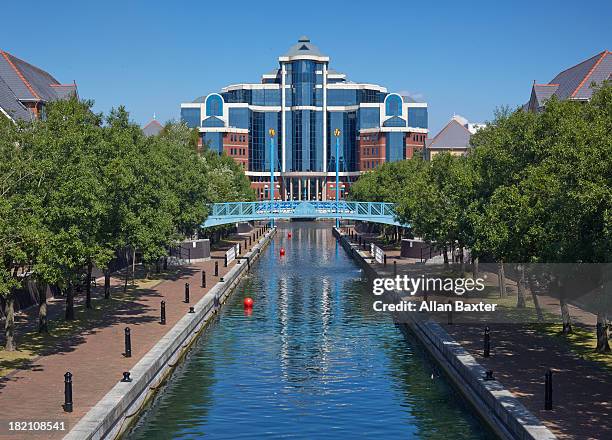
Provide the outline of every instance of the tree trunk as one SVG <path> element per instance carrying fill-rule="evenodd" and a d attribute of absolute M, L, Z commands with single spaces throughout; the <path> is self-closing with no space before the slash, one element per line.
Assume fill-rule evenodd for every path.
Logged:
<path fill-rule="evenodd" d="M 596 331 L 597 339 L 596 351 L 600 353 L 606 353 L 611 351 L 609 343 L 609 325 L 607 317 L 604 312 L 598 311 L 597 316 L 597 327 Z"/>
<path fill-rule="evenodd" d="M 66 295 L 65 320 L 70 321 L 75 319 L 74 308 L 74 293 L 73 288 L 72 281 L 69 281 L 67 286 Z"/>
<path fill-rule="evenodd" d="M 506 283 L 504 265 L 503 261 L 498 264 L 498 277 L 500 293 L 500 297 L 504 298 L 505 296 L 506 298 Z"/>
<path fill-rule="evenodd" d="M 11 291 L 6 297 L 5 308 L 5 317 L 6 315 L 5 324 L 5 351 L 16 351 L 16 346 L 14 332 L 15 328 L 14 321 L 14 296 Z"/>
<path fill-rule="evenodd" d="M 473 278 L 476 279 L 479 277 L 479 257 L 475 256 L 477 257 L 473 257 L 472 261 L 473 267 Z"/>
<path fill-rule="evenodd" d="M 39 318 L 38 333 L 48 333 L 47 307 L 47 298 L 46 300 L 47 285 L 43 284 L 39 290 Z"/>
<path fill-rule="evenodd" d="M 135 255 L 136 253 L 135 246 L 132 250 L 132 285 L 135 285 L 135 264 L 136 266 L 135 259 Z"/>
<path fill-rule="evenodd" d="M 107 268 L 105 268 L 104 273 L 104 298 L 106 299 L 110 299 L 110 270 Z"/>
<path fill-rule="evenodd" d="M 534 305 L 536 310 L 537 320 L 540 322 L 542 322 L 544 318 L 537 294 L 537 281 L 534 275 L 530 275 L 528 278 L 529 288 Z"/>
<path fill-rule="evenodd" d="M 447 267 L 448 267 L 449 263 L 448 252 L 448 247 L 446 246 L 444 246 L 443 254 L 444 262 L 444 266 Z"/>
<path fill-rule="evenodd" d="M 517 285 L 517 291 L 518 289 L 517 298 L 517 308 L 526 308 L 525 293 L 525 273 L 523 264 L 518 264 L 517 269 L 519 273 L 519 277 Z"/>
<path fill-rule="evenodd" d="M 91 279 L 93 267 L 93 262 L 89 261 L 87 266 L 86 281 L 86 308 L 88 309 L 92 309 L 91 292 Z"/>
<path fill-rule="evenodd" d="M 125 252 L 126 262 L 125 273 L 124 288 L 123 290 L 125 294 L 127 291 L 127 287 L 129 279 L 129 271 L 130 267 L 129 260 L 129 252 L 127 248 L 126 248 Z"/>
<path fill-rule="evenodd" d="M 572 334 L 572 328 L 571 317 L 568 305 L 564 297 L 561 297 L 559 301 L 560 301 L 561 314 L 563 327 L 562 328 L 562 334 Z"/>
<path fill-rule="evenodd" d="M 464 247 L 462 246 L 460 246 L 460 252 L 459 256 L 460 262 L 460 272 L 462 277 L 466 276 L 465 275 L 465 270 L 464 251 Z"/>

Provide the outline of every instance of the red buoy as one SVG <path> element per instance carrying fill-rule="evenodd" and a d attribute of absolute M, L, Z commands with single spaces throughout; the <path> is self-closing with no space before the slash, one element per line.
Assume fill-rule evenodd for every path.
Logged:
<path fill-rule="evenodd" d="M 249 297 L 246 297 L 243 302 L 245 308 L 252 308 L 254 303 L 253 299 Z"/>
<path fill-rule="evenodd" d="M 285 249 L 281 247 L 280 250 L 280 256 L 284 256 L 285 254 Z"/>
<path fill-rule="evenodd" d="M 290 232 L 288 232 L 288 238 L 292 238 L 292 233 Z"/>

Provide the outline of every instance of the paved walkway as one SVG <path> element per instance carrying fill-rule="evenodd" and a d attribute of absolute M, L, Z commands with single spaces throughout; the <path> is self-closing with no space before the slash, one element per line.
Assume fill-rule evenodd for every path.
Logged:
<path fill-rule="evenodd" d="M 121 299 L 122 281 L 113 277 L 112 285 L 117 297 L 112 300 L 117 303 L 111 312 L 96 320 L 87 321 L 89 325 L 79 334 L 75 334 L 56 345 L 47 349 L 26 368 L 15 370 L 0 379 L 0 424 L 0 439 L 13 440 L 17 438 L 62 438 L 67 432 L 44 433 L 21 435 L 7 435 L 6 426 L 9 421 L 28 420 L 65 421 L 69 429 L 121 379 L 123 371 L 129 371 L 188 310 L 189 305 L 184 303 L 185 282 L 190 283 L 190 303 L 195 304 L 219 279 L 213 276 L 215 261 L 219 263 L 219 278 L 234 266 L 235 260 L 225 269 L 223 257 L 227 246 L 213 251 L 211 260 L 181 268 L 153 287 L 135 289 L 127 296 Z M 73 373 L 74 413 L 63 412 L 64 390 L 63 377 L 66 370 Z M 130 326 L 132 338 L 132 358 L 124 357 L 124 330 L 125 326 Z M 50 315 L 63 315 L 63 301 L 50 301 Z M 93 291 L 94 306 L 103 302 L 103 287 L 99 285 Z M 166 301 L 167 324 L 162 326 L 159 322 L 161 300 Z M 17 332 L 35 328 L 20 318 Z M 207 288 L 201 288 L 201 270 L 207 272 Z M 89 313 L 80 305 L 76 309 L 77 314 Z M 27 315 L 37 312 L 28 310 Z"/>
<path fill-rule="evenodd" d="M 449 325 L 445 322 L 441 322 L 445 329 L 475 357 L 477 361 L 487 368 L 493 370 L 496 378 L 509 390 L 552 431 L 561 439 L 591 439 L 595 440 L 612 439 L 612 373 L 599 364 L 583 359 L 571 351 L 562 340 L 534 331 L 532 326 L 512 324 L 495 324 L 491 330 L 492 352 L 489 358 L 482 357 L 483 341 L 483 329 L 481 325 L 463 324 Z M 387 268 L 374 262 L 377 271 L 384 276 L 393 276 L 393 260 L 397 265 L 397 272 L 401 274 L 415 268 L 414 261 L 400 258 L 400 251 L 390 246 L 383 246 L 388 256 Z M 575 306 L 571 306 L 572 320 L 594 332 L 596 316 Z M 549 368 L 553 369 L 553 411 L 544 411 L 544 373 Z M 559 301 L 547 296 L 539 296 L 541 305 L 547 312 L 560 316 Z M 373 234 L 362 234 L 368 242 L 378 242 Z M 511 295 L 517 291 L 513 288 L 508 291 Z"/>

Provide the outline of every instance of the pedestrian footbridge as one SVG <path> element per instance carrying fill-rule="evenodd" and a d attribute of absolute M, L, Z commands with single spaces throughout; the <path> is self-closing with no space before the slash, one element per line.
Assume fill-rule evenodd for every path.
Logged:
<path fill-rule="evenodd" d="M 260 201 L 258 202 L 229 202 L 213 204 L 210 214 L 202 226 L 207 227 L 242 222 L 261 220 L 312 218 L 323 219 L 356 220 L 401 226 L 407 226 L 401 224 L 397 221 L 393 203 L 377 202 L 323 201 Z"/>

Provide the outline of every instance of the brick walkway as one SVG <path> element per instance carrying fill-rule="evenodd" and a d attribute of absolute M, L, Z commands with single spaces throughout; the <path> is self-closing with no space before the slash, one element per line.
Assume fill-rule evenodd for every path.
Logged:
<path fill-rule="evenodd" d="M 491 329 L 492 352 L 489 358 L 482 357 L 483 339 L 483 326 L 463 324 L 449 325 L 445 322 L 441 322 L 445 329 L 485 367 L 494 371 L 495 377 L 553 432 L 561 439 L 599 440 L 612 439 L 612 373 L 599 364 L 583 359 L 574 353 L 559 339 L 534 331 L 532 326 L 497 324 Z M 414 262 L 400 257 L 399 250 L 378 243 L 388 255 L 387 267 L 374 263 L 376 270 L 383 276 L 393 276 L 393 261 L 396 261 L 398 274 L 407 273 L 410 267 L 414 272 Z M 573 322 L 594 332 L 596 318 L 593 314 L 570 305 Z M 544 411 L 544 372 L 549 368 L 553 369 L 553 411 Z M 550 313 L 560 316 L 558 300 L 544 295 L 539 297 L 541 307 Z M 373 234 L 361 234 L 369 242 L 378 242 Z M 516 289 L 510 289 L 509 294 L 516 293 Z"/>
<path fill-rule="evenodd" d="M 68 425 L 68 430 L 121 379 L 123 371 L 129 371 L 188 310 L 188 305 L 184 303 L 185 282 L 190 282 L 190 303 L 195 304 L 219 279 L 213 276 L 215 260 L 219 263 L 219 276 L 224 276 L 236 262 L 231 262 L 228 268 L 224 268 L 224 247 L 212 252 L 212 260 L 182 268 L 153 287 L 135 289 L 128 299 L 122 301 L 115 299 L 118 303 L 113 312 L 94 322 L 79 334 L 70 337 L 57 346 L 51 347 L 24 369 L 15 370 L 0 379 L 0 421 L 4 426 L 0 430 L 0 439 L 13 440 L 17 438 L 62 438 L 67 432 L 46 433 L 22 435 L 6 435 L 6 425 L 8 421 L 26 420 L 65 421 Z M 63 376 L 67 370 L 73 373 L 74 413 L 65 413 L 62 407 L 64 396 Z M 124 330 L 125 326 L 130 326 L 132 338 L 132 358 L 124 357 Z M 61 315 L 63 311 L 63 301 L 51 301 L 49 315 Z M 166 300 L 167 325 L 160 325 L 160 300 Z M 104 301 L 102 287 L 93 288 L 94 307 L 97 301 Z M 201 269 L 207 272 L 207 288 L 201 288 Z M 122 281 L 113 277 L 114 290 L 122 290 Z M 88 313 L 81 305 L 77 305 L 76 314 Z M 28 324 L 22 328 L 17 328 L 19 333 L 32 325 Z M 28 315 L 37 312 L 28 310 Z M 21 320 L 20 325 L 26 322 Z"/>

